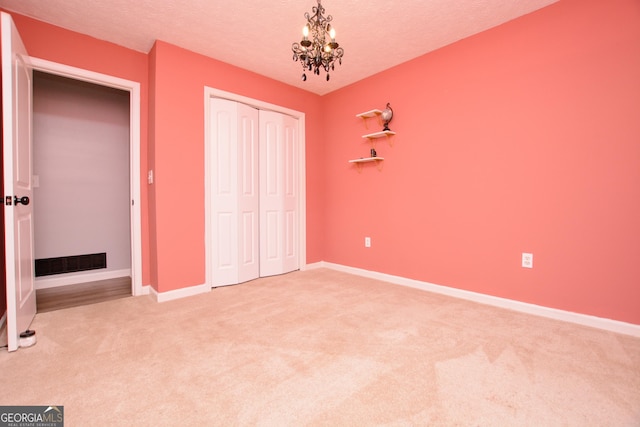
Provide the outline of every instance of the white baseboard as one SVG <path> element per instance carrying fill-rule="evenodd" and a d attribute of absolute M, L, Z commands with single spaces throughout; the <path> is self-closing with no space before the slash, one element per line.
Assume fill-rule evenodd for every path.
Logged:
<path fill-rule="evenodd" d="M 410 287 L 472 301 L 484 304 L 549 318 L 573 323 L 636 337 L 640 337 L 640 326 L 624 322 L 556 309 L 488 295 L 449 287 L 396 276 L 322 261 L 307 266 L 307 268 L 327 268 L 391 283 Z"/>
<path fill-rule="evenodd" d="M 302 271 L 320 268 L 330 268 L 328 267 L 327 267 L 325 262 L 324 261 L 320 261 L 322 262 L 319 262 L 308 264 L 303 265 L 300 269 Z"/>
<path fill-rule="evenodd" d="M 124 269 L 101 272 L 86 272 L 65 274 L 61 275 L 40 277 L 35 279 L 35 286 L 36 290 L 76 284 L 117 278 L 131 276 L 131 269 Z"/>
<path fill-rule="evenodd" d="M 152 287 L 149 287 L 150 294 L 154 297 L 157 302 L 165 302 L 208 292 L 212 289 L 205 284 L 198 285 L 174 290 L 165 292 L 159 293 Z"/>

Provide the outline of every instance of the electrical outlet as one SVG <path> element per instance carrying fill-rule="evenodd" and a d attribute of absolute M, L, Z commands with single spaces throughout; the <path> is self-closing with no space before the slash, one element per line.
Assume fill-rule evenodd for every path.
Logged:
<path fill-rule="evenodd" d="M 533 268 L 533 254 L 531 253 L 522 253 L 522 267 L 527 268 Z"/>
<path fill-rule="evenodd" d="M 371 238 L 369 237 L 365 237 L 365 247 L 371 247 Z"/>

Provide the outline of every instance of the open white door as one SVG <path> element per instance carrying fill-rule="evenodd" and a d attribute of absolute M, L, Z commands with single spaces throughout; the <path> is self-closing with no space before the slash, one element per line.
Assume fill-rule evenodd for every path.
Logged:
<path fill-rule="evenodd" d="M 15 351 L 19 346 L 19 334 L 28 329 L 36 313 L 36 297 L 34 285 L 33 232 L 31 199 L 32 195 L 32 161 L 31 157 L 32 73 L 28 55 L 10 15 L 1 12 L 3 137 L 3 151 L 5 214 L 5 246 L 6 268 L 8 351 Z"/>

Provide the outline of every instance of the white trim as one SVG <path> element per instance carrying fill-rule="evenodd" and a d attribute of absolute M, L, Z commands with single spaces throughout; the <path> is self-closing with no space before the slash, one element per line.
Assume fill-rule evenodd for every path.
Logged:
<path fill-rule="evenodd" d="M 123 269 L 119 270 L 94 272 L 87 272 L 66 274 L 53 276 L 40 277 L 35 279 L 35 286 L 36 290 L 56 287 L 90 282 L 131 276 L 131 269 Z"/>
<path fill-rule="evenodd" d="M 132 295 L 143 295 L 142 274 L 142 243 L 140 175 L 141 166 L 140 161 L 141 98 L 140 89 L 140 83 L 133 81 L 74 67 L 38 58 L 30 57 L 33 69 L 78 80 L 128 91 L 130 95 L 130 189 L 132 201 L 131 214 L 131 260 Z"/>
<path fill-rule="evenodd" d="M 197 295 L 204 293 L 210 292 L 211 287 L 206 284 L 199 285 L 183 288 L 178 289 L 165 292 L 159 293 L 153 288 L 149 285 L 149 292 L 154 298 L 158 303 L 174 300 Z"/>
<path fill-rule="evenodd" d="M 401 277 L 322 261 L 323 262 L 313 264 L 314 268 L 322 267 L 396 284 L 411 287 L 430 292 L 442 294 L 458 298 L 534 315 L 600 329 L 636 337 L 640 337 L 640 325 L 631 324 L 629 323 L 551 308 L 459 289 Z"/>
<path fill-rule="evenodd" d="M 300 270 L 303 271 L 321 268 L 332 268 L 327 266 L 327 265 L 328 264 L 323 261 L 322 261 L 314 263 L 308 264 L 301 266 Z"/>
<path fill-rule="evenodd" d="M 204 117 L 205 133 L 204 137 L 205 185 L 205 274 L 206 284 L 211 288 L 213 284 L 212 274 L 213 268 L 210 258 L 212 240 L 212 233 L 210 225 L 211 211 L 210 207 L 211 199 L 210 179 L 211 181 L 210 150 L 208 142 L 210 138 L 210 99 L 216 97 L 242 103 L 258 109 L 277 112 L 291 116 L 298 119 L 299 148 L 298 153 L 299 192 L 298 196 L 299 222 L 298 234 L 299 268 L 302 269 L 306 264 L 306 156 L 305 147 L 306 143 L 305 122 L 305 113 L 284 107 L 213 88 L 204 86 Z"/>

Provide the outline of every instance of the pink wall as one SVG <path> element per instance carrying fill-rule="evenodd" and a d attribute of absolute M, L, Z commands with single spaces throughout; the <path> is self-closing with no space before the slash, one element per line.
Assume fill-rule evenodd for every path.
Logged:
<path fill-rule="evenodd" d="M 151 77 L 154 95 L 151 122 L 152 147 L 155 178 L 153 193 L 154 202 L 151 208 L 151 225 L 157 259 L 153 266 L 158 270 L 151 276 L 157 278 L 151 283 L 157 291 L 162 292 L 205 283 L 204 224 L 204 87 L 208 86 L 300 111 L 306 114 L 307 176 L 308 207 L 307 218 L 308 235 L 307 262 L 322 260 L 322 233 L 316 196 L 322 194 L 322 181 L 316 178 L 322 174 L 322 165 L 312 160 L 322 152 L 322 131 L 320 117 L 321 97 L 166 43 L 157 41 L 151 53 Z"/>
<path fill-rule="evenodd" d="M 146 54 L 134 51 L 78 33 L 67 30 L 17 14 L 11 13 L 13 19 L 27 50 L 31 56 L 63 64 L 138 82 L 141 88 L 141 182 L 146 182 L 147 159 L 148 97 L 148 75 L 147 64 L 148 58 Z M 143 284 L 150 283 L 149 237 L 147 193 L 146 186 L 142 185 L 141 191 Z"/>
<path fill-rule="evenodd" d="M 634 0 L 563 0 L 544 9 L 406 63 L 323 97 L 325 132 L 324 152 L 325 244 L 322 258 L 327 261 L 564 310 L 640 324 L 640 19 L 640 3 Z M 367 130 L 355 114 L 374 108 L 382 109 L 388 101 L 394 109 L 392 148 L 385 141 L 377 144 L 378 155 L 386 158 L 382 172 L 367 166 L 359 173 L 346 160 L 366 156 L 369 148 L 360 135 L 381 128 L 374 124 Z M 520 268 L 521 252 L 534 253 L 534 269 Z M 372 248 L 364 248 L 363 237 L 372 237 Z"/>

